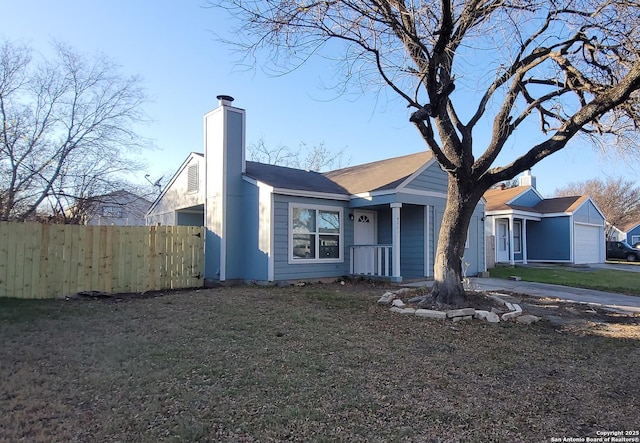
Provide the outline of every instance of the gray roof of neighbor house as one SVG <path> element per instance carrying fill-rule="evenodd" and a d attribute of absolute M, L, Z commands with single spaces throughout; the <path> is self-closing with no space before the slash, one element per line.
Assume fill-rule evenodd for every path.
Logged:
<path fill-rule="evenodd" d="M 351 195 L 366 192 L 394 189 L 410 176 L 416 172 L 432 159 L 433 155 L 429 150 L 417 153 L 369 163 L 322 173 L 248 161 L 246 163 L 246 175 L 276 188 L 325 193 Z"/>

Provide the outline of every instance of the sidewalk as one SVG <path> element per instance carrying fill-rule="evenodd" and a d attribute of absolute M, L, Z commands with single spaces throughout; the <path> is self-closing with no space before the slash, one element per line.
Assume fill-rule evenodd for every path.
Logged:
<path fill-rule="evenodd" d="M 471 278 L 471 288 L 475 290 L 518 293 L 543 298 L 547 297 L 556 298 L 563 300 L 609 307 L 630 314 L 640 314 L 640 297 L 630 296 L 621 294 L 585 289 L 568 287 L 556 285 L 540 283 L 491 278 Z M 423 281 L 419 282 L 409 283 L 403 286 L 415 287 L 422 286 L 431 286 L 434 281 Z"/>

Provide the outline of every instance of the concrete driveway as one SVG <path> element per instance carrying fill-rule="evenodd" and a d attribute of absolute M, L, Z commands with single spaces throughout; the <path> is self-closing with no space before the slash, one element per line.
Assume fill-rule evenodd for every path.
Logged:
<path fill-rule="evenodd" d="M 640 314 L 640 297 L 626 295 L 601 291 L 532 282 L 519 281 L 490 278 L 471 278 L 471 287 L 478 290 L 499 292 L 501 291 L 525 294 L 537 297 L 546 298 L 557 298 L 563 300 L 609 307 L 622 312 L 632 314 Z"/>
<path fill-rule="evenodd" d="M 608 269 L 621 271 L 636 272 L 640 272 L 640 262 L 611 261 L 604 263 L 594 264 L 590 264 L 589 267 L 601 269 Z M 640 280 L 639 283 L 640 286 Z"/>

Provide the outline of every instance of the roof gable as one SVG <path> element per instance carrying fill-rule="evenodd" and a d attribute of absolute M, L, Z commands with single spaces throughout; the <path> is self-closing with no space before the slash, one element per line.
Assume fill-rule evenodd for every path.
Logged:
<path fill-rule="evenodd" d="M 351 195 L 363 193 L 394 189 L 402 184 L 432 159 L 433 155 L 431 151 L 424 151 L 418 153 L 402 156 L 341 169 L 328 172 L 323 175 L 343 188 Z"/>
<path fill-rule="evenodd" d="M 201 161 L 204 159 L 204 154 L 196 152 L 191 152 L 183 162 L 168 182 L 163 188 L 152 204 L 149 210 L 150 214 L 153 210 L 163 198 L 174 186 L 177 180 L 185 169 L 190 164 L 192 160 Z"/>
<path fill-rule="evenodd" d="M 511 208 L 513 207 L 508 204 L 531 188 L 530 186 L 519 186 L 515 187 L 503 189 L 500 188 L 488 190 L 484 195 L 487 202 L 486 205 L 486 211 L 493 211 L 513 209 Z"/>

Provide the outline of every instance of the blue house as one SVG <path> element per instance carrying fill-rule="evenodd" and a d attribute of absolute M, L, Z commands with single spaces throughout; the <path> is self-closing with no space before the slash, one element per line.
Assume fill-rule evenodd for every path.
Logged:
<path fill-rule="evenodd" d="M 487 246 L 487 263 L 490 268 L 495 263 L 559 262 L 575 264 L 600 263 L 605 261 L 605 218 L 589 196 L 580 196 L 552 198 L 544 199 L 535 188 L 535 179 L 528 170 L 520 179 L 520 185 L 512 188 L 502 187 L 485 192 L 486 206 L 485 229 L 489 240 Z"/>
<path fill-rule="evenodd" d="M 640 242 L 640 223 L 636 222 L 632 222 L 620 227 L 612 227 L 611 240 L 625 241 L 631 245 L 634 245 Z"/>
<path fill-rule="evenodd" d="M 348 275 L 384 278 L 394 281 L 432 277 L 435 251 L 446 199 L 447 175 L 428 151 L 322 173 L 248 161 L 245 157 L 245 110 L 233 106 L 231 96 L 219 96 L 219 106 L 204 116 L 205 135 L 204 154 L 191 153 L 148 211 L 147 224 L 205 224 L 207 235 L 205 241 L 205 278 L 210 281 L 290 281 L 335 278 Z M 475 210 L 471 222 L 464 261 L 467 275 L 473 275 L 486 270 L 484 243 L 484 200 Z"/>

